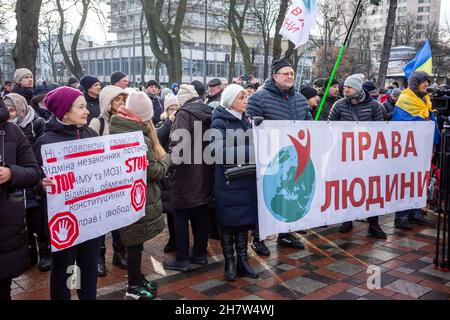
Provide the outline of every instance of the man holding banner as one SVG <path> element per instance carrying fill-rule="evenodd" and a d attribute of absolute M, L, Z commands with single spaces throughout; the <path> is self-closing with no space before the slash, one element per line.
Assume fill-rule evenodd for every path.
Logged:
<path fill-rule="evenodd" d="M 267 120 L 312 120 L 309 107 L 306 99 L 296 91 L 294 85 L 295 73 L 293 68 L 288 59 L 284 58 L 272 63 L 272 78 L 266 81 L 263 87 L 252 95 L 248 101 L 248 114 L 252 117 L 261 117 Z M 290 247 L 298 249 L 304 249 L 304 245 L 293 234 L 287 233 L 279 233 L 277 243 L 282 246 Z M 263 241 L 259 240 L 259 233 L 255 230 L 253 234 L 254 238 L 252 247 L 259 255 L 269 255 L 270 253 Z"/>
<path fill-rule="evenodd" d="M 356 74 L 348 77 L 344 83 L 344 98 L 336 102 L 332 108 L 328 120 L 333 121 L 384 121 L 381 104 L 371 98 L 368 92 L 362 87 L 364 78 L 364 75 L 360 74 Z M 379 225 L 378 220 L 378 216 L 368 217 L 369 225 L 368 233 L 374 237 L 382 239 L 388 238 Z M 352 221 L 348 221 L 343 223 L 339 229 L 339 232 L 344 233 L 349 232 L 353 227 Z"/>

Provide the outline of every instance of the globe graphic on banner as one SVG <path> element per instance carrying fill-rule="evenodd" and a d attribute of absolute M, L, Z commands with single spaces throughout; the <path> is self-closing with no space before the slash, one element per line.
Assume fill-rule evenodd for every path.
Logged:
<path fill-rule="evenodd" d="M 298 141 L 294 141 L 294 137 L 288 136 L 295 145 L 282 148 L 270 162 L 263 176 L 263 193 L 265 204 L 271 213 L 277 220 L 285 222 L 294 222 L 304 217 L 309 211 L 314 193 L 315 189 L 315 172 L 313 164 L 310 158 L 309 140 L 305 148 Z M 304 133 L 301 130 L 299 137 L 304 137 Z M 308 158 L 299 159 L 298 154 Z"/>

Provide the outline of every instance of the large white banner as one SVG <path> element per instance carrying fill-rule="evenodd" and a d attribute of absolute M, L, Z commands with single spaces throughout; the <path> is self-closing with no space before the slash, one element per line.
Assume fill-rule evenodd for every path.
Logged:
<path fill-rule="evenodd" d="M 141 131 L 122 134 L 75 140 L 45 145 L 41 149 L 44 173 L 54 181 L 54 185 L 48 189 L 47 195 L 48 211 L 48 224 L 53 252 L 65 249 L 133 223 L 144 216 L 147 190 L 146 180 L 147 162 L 146 154 L 147 148 Z"/>
<path fill-rule="evenodd" d="M 286 16 L 281 27 L 279 34 L 285 37 L 289 40 L 294 43 L 296 48 L 308 41 L 311 30 L 314 27 L 317 15 L 317 0 L 294 0 L 292 4 L 287 11 Z"/>
<path fill-rule="evenodd" d="M 262 239 L 273 234 L 305 229 L 386 214 L 402 210 L 425 207 L 433 144 L 434 122 L 430 121 L 414 122 L 326 122 L 300 121 L 265 121 L 261 125 L 253 127 L 254 132 L 257 174 L 259 228 Z"/>

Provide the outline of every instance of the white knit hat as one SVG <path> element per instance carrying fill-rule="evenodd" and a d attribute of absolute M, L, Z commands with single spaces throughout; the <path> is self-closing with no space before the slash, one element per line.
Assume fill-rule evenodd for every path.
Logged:
<path fill-rule="evenodd" d="M 364 74 L 355 74 L 346 78 L 345 83 L 344 81 L 344 86 L 350 87 L 355 89 L 359 91 L 361 91 L 363 90 L 362 86 L 365 78 Z"/>
<path fill-rule="evenodd" d="M 18 68 L 20 69 L 16 69 L 14 73 L 14 80 L 16 84 L 20 83 L 20 82 L 25 76 L 29 74 L 32 75 L 32 73 L 29 69 L 25 68 Z"/>
<path fill-rule="evenodd" d="M 164 111 L 167 111 L 169 107 L 175 105 L 179 106 L 179 103 L 177 98 L 178 97 L 173 94 L 169 94 L 165 96 L 164 101 Z"/>
<path fill-rule="evenodd" d="M 139 117 L 143 122 L 151 120 L 154 114 L 153 105 L 150 99 L 145 93 L 141 92 L 136 92 L 130 94 L 126 102 L 126 108 L 134 113 L 139 116 Z"/>
<path fill-rule="evenodd" d="M 226 87 L 222 93 L 221 98 L 221 105 L 226 108 L 229 109 L 232 105 L 237 96 L 242 92 L 245 92 L 245 90 L 242 86 L 235 84 L 231 84 Z"/>
<path fill-rule="evenodd" d="M 100 92 L 99 97 L 100 110 L 102 117 L 109 121 L 112 101 L 118 96 L 122 94 L 125 95 L 129 95 L 126 91 L 119 87 L 114 85 L 108 85 L 103 88 Z"/>
<path fill-rule="evenodd" d="M 183 84 L 182 84 L 179 89 L 179 90 L 177 94 L 177 99 L 180 105 L 181 106 L 182 106 L 188 101 L 194 98 L 198 97 L 198 95 L 193 85 Z"/>

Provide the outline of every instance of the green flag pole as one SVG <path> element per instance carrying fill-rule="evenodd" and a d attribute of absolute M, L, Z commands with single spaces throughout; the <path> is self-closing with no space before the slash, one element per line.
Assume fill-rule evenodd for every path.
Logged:
<path fill-rule="evenodd" d="M 360 8 L 362 0 L 359 0 L 356 10 L 349 28 L 344 42 L 340 50 L 338 57 L 336 61 L 331 75 L 327 84 L 325 92 L 323 97 L 321 101 L 316 115 L 314 120 L 317 121 L 319 117 L 326 100 L 331 84 L 338 69 L 344 52 L 347 46 L 353 26 Z"/>

